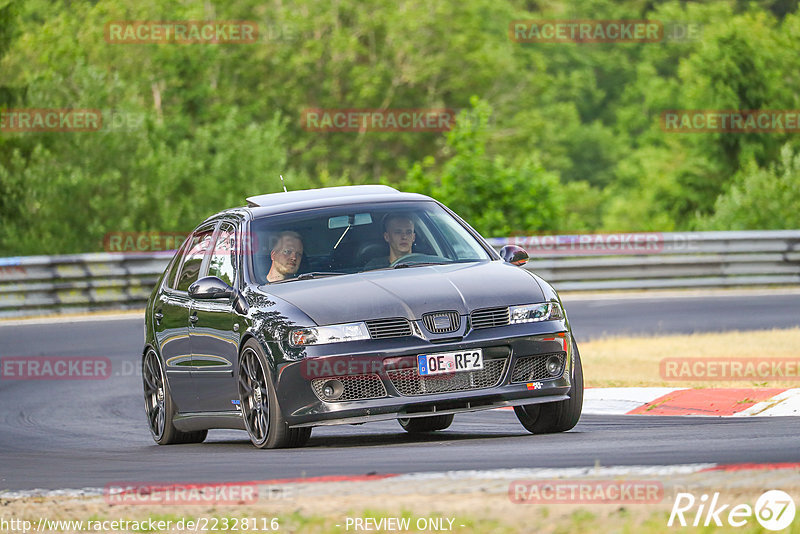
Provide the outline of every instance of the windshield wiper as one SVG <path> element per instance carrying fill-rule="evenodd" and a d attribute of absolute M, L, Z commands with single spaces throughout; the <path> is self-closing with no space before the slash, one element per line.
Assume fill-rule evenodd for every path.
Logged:
<path fill-rule="evenodd" d="M 317 271 L 311 272 L 301 274 L 291 280 L 306 280 L 326 277 L 331 276 L 335 276 L 347 274 L 348 273 L 336 272 L 328 272 Z"/>
<path fill-rule="evenodd" d="M 414 267 L 421 266 L 442 265 L 449 262 L 416 262 L 410 261 L 412 262 L 404 262 L 397 264 L 390 268 L 396 269 Z"/>
<path fill-rule="evenodd" d="M 318 271 L 316 272 L 310 272 L 301 274 L 295 277 L 285 279 L 277 281 L 271 282 L 271 284 L 276 284 L 285 283 L 293 281 L 303 280 L 307 280 L 347 274 L 348 273 L 336 272 L 324 272 Z"/>

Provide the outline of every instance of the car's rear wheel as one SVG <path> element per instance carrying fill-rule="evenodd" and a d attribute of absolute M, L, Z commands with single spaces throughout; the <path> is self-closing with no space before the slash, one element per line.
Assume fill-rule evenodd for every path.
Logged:
<path fill-rule="evenodd" d="M 251 339 L 244 346 L 240 359 L 238 383 L 241 407 L 246 429 L 253 444 L 259 448 L 277 448 L 300 447 L 306 444 L 311 434 L 311 427 L 291 428 L 283 417 L 272 380 L 270 369 L 263 351 L 258 343 Z"/>
<path fill-rule="evenodd" d="M 584 385 L 581 360 L 577 346 L 573 340 L 574 361 L 572 386 L 569 393 L 570 399 L 553 403 L 516 406 L 514 410 L 520 422 L 529 432 L 537 434 L 562 432 L 572 429 L 577 423 L 581 416 Z"/>
<path fill-rule="evenodd" d="M 161 445 L 184 443 L 201 443 L 207 436 L 207 430 L 202 430 L 190 432 L 183 432 L 174 427 L 173 420 L 175 408 L 159 357 L 153 349 L 149 349 L 142 360 L 142 371 L 145 405 L 145 409 L 151 434 L 155 442 Z"/>
<path fill-rule="evenodd" d="M 453 413 L 442 415 L 414 418 L 401 418 L 397 420 L 403 429 L 410 433 L 414 433 L 429 432 L 446 429 L 452 424 L 454 417 Z"/>

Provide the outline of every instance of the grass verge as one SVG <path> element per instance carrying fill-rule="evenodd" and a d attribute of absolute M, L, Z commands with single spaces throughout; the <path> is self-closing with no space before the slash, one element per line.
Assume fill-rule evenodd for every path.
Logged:
<path fill-rule="evenodd" d="M 695 388 L 746 388 L 761 387 L 784 388 L 800 387 L 800 328 L 782 329 L 642 337 L 612 337 L 591 341 L 581 342 L 579 346 L 584 370 L 586 387 L 622 387 L 653 386 Z M 794 376 L 776 380 L 759 376 L 754 379 L 737 380 L 667 379 L 662 375 L 660 365 L 662 361 L 669 358 L 774 360 L 779 359 L 790 359 L 795 361 Z"/>

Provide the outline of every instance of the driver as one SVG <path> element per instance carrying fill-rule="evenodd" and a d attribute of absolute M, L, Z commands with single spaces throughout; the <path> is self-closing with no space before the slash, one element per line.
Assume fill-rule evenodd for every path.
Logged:
<path fill-rule="evenodd" d="M 270 270 L 267 276 L 267 282 L 273 282 L 280 281 L 295 276 L 298 270 L 303 254 L 303 244 L 302 237 L 299 233 L 292 231 L 285 231 L 278 234 L 276 244 L 271 251 L 270 255 L 272 262 Z"/>
<path fill-rule="evenodd" d="M 384 233 L 383 237 L 389 246 L 389 253 L 388 257 L 373 259 L 364 267 L 368 269 L 384 268 L 391 265 L 398 260 L 412 253 L 412 248 L 415 238 L 414 222 L 408 214 L 402 213 L 391 213 L 384 217 L 383 222 Z"/>
<path fill-rule="evenodd" d="M 384 221 L 384 239 L 389 245 L 390 251 L 388 261 L 390 265 L 401 258 L 412 253 L 412 246 L 415 240 L 414 222 L 407 214 L 398 213 L 388 215 Z"/>

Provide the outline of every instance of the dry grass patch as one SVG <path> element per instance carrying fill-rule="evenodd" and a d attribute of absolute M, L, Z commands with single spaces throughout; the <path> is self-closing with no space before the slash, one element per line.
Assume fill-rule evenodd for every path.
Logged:
<path fill-rule="evenodd" d="M 794 380 L 773 380 L 701 381 L 665 380 L 660 373 L 660 362 L 665 358 L 786 359 L 794 359 L 800 366 L 800 328 L 752 331 L 743 331 L 645 337 L 614 337 L 579 343 L 587 387 L 625 387 L 642 386 L 740 388 L 763 387 L 787 388 L 800 386 L 800 377 L 796 376 Z"/>

